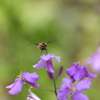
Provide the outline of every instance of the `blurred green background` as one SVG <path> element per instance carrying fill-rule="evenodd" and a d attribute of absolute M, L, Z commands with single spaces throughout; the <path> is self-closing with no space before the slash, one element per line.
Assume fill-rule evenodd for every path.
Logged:
<path fill-rule="evenodd" d="M 54 61 L 55 66 L 55 70 L 57 70 L 62 64 L 64 67 L 64 69 L 71 67 L 71 63 L 84 60 L 92 54 L 96 49 L 98 45 L 98 42 L 100 38 L 100 0 L 0 0 L 0 100 L 26 100 L 26 97 L 28 93 L 28 92 L 24 85 L 24 87 L 22 92 L 17 95 L 12 96 L 7 93 L 8 90 L 4 87 L 14 82 L 14 80 L 18 74 L 22 71 L 35 72 L 35 71 L 40 75 L 40 79 L 37 83 L 41 84 L 42 87 L 46 88 L 53 89 L 52 81 L 48 78 L 47 74 L 44 69 L 39 69 L 39 70 L 32 68 L 32 65 L 36 64 L 40 59 L 39 57 L 41 54 L 40 50 L 35 46 L 28 43 L 28 41 L 35 42 L 35 43 L 46 42 L 55 37 L 57 37 L 57 40 L 49 44 L 48 47 L 49 53 L 53 53 L 56 55 L 61 57 L 61 62 L 59 63 L 55 63 Z M 93 83 L 91 89 L 88 90 L 83 93 L 87 94 L 90 99 L 91 100 L 100 100 L 100 76 L 98 73 L 98 78 L 92 80 Z M 55 95 L 51 92 L 33 88 L 32 91 L 38 95 L 42 100 L 56 100 Z M 62 75 L 58 78 L 57 83 L 58 88 L 61 84 L 61 79 L 64 77 L 69 77 L 65 74 L 65 70 Z"/>

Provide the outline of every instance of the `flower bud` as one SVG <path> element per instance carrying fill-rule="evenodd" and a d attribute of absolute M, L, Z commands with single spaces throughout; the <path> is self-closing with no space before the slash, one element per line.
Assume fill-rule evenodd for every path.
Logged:
<path fill-rule="evenodd" d="M 61 66 L 58 71 L 57 75 L 60 76 L 63 70 L 63 66 Z"/>

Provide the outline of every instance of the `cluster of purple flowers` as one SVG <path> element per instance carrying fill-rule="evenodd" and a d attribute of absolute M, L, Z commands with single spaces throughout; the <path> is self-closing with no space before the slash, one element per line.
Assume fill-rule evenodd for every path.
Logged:
<path fill-rule="evenodd" d="M 87 69 L 87 65 L 86 67 L 82 62 L 76 62 L 78 63 L 73 63 L 71 67 L 72 68 L 66 69 L 66 73 L 68 74 L 70 78 L 63 78 L 62 80 L 62 84 L 58 92 L 57 98 L 58 96 L 58 100 L 67 100 L 69 96 L 69 94 L 70 94 L 73 100 L 89 100 L 89 98 L 85 95 L 80 92 L 86 90 L 90 88 L 91 84 L 90 78 L 92 78 L 92 79 L 97 77 L 97 75 L 95 74 L 89 73 Z M 78 82 L 76 85 L 75 82 L 78 81 Z M 87 78 L 84 80 L 82 79 Z"/>
<path fill-rule="evenodd" d="M 58 76 L 60 76 L 63 71 L 63 66 L 60 67 L 57 73 L 55 73 L 54 65 L 53 64 L 52 59 L 55 58 L 57 62 L 60 62 L 60 57 L 58 56 L 53 55 L 55 54 L 47 54 L 40 56 L 41 59 L 40 60 L 37 64 L 33 65 L 34 68 L 39 69 L 44 67 L 45 68 L 50 79 L 53 81 L 54 85 L 54 90 L 44 89 L 46 90 L 54 92 L 56 96 L 57 100 L 66 100 L 70 97 L 69 96 L 74 100 L 89 100 L 89 98 L 85 95 L 81 93 L 83 91 L 89 89 L 91 85 L 91 81 L 90 78 L 92 78 L 92 79 L 97 77 L 97 75 L 95 74 L 89 73 L 87 68 L 88 67 L 84 65 L 83 62 L 79 62 L 73 63 L 71 67 L 65 71 L 66 73 L 69 77 L 70 78 L 64 78 L 62 79 L 62 83 L 61 87 L 57 88 L 56 83 L 56 78 L 57 80 Z M 40 85 L 36 83 L 38 81 L 39 77 L 39 76 L 36 72 L 32 73 L 26 72 L 21 73 L 18 77 L 18 78 L 15 79 L 14 83 L 8 86 L 6 86 L 7 89 L 11 89 L 7 92 L 10 93 L 8 94 L 15 95 L 21 92 L 23 87 L 23 85 L 27 83 L 36 88 L 40 88 L 42 89 Z M 38 97 L 29 89 L 29 95 L 27 96 L 27 100 L 42 100 Z M 79 83 L 75 84 L 76 80 Z M 85 81 L 84 79 L 85 77 Z"/>

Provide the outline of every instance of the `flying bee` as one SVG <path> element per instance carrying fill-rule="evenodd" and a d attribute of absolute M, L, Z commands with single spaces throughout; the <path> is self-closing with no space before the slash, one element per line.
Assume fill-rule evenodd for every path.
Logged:
<path fill-rule="evenodd" d="M 49 49 L 46 48 L 48 44 L 56 40 L 55 38 L 51 39 L 51 40 L 47 42 L 43 42 L 36 44 L 38 43 L 29 42 L 34 45 L 35 45 L 42 51 L 44 51 L 45 50 L 47 54 L 47 50 Z"/>

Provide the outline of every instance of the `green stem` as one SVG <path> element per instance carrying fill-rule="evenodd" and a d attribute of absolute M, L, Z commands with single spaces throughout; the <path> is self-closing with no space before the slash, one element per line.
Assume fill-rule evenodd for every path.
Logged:
<path fill-rule="evenodd" d="M 55 91 L 48 89 L 40 87 L 40 89 L 49 91 L 54 92 L 55 92 Z"/>
<path fill-rule="evenodd" d="M 53 81 L 54 83 L 54 90 L 56 97 L 57 95 L 56 84 L 55 80 Z"/>
<path fill-rule="evenodd" d="M 56 99 L 57 97 L 57 89 L 56 84 L 56 80 L 53 81 L 54 85 L 54 92 L 56 96 Z M 57 99 L 57 100 L 58 100 L 59 99 Z"/>

